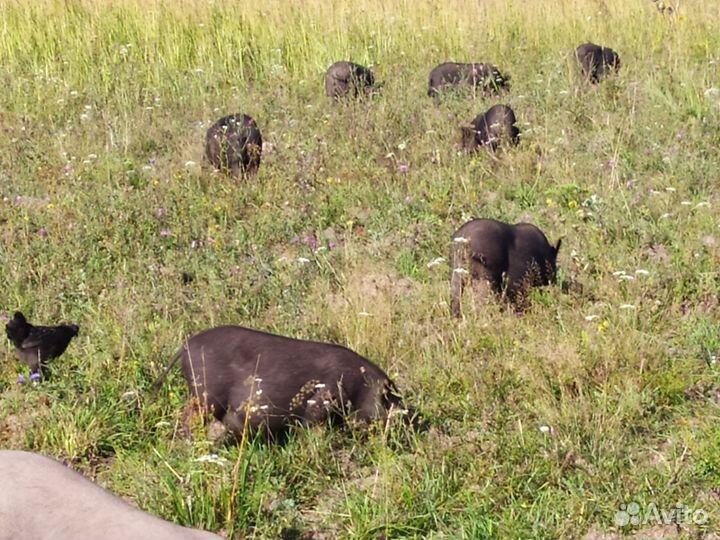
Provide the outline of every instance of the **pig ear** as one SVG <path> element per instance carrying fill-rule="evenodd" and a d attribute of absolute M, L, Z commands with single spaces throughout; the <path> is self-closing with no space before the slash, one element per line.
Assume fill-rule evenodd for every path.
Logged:
<path fill-rule="evenodd" d="M 555 251 L 556 256 L 557 254 L 558 253 L 562 243 L 562 238 L 563 237 L 559 238 L 554 249 Z"/>

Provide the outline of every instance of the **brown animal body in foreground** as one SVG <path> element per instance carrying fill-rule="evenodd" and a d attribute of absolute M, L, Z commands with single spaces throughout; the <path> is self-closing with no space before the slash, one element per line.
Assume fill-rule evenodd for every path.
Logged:
<path fill-rule="evenodd" d="M 215 534 L 180 526 L 153 516 L 136 508 L 67 467 L 53 459 L 29 452 L 0 450 L 0 540 L 224 540 Z"/>
<path fill-rule="evenodd" d="M 346 97 L 358 97 L 370 94 L 380 89 L 375 84 L 375 78 L 371 70 L 366 67 L 352 62 L 344 61 L 333 63 L 328 69 L 325 78 L 325 85 L 326 95 L 336 100 Z"/>
<path fill-rule="evenodd" d="M 502 140 L 508 141 L 514 145 L 518 145 L 520 132 L 516 125 L 516 115 L 510 106 L 497 104 L 493 106 L 484 113 L 474 119 L 470 126 L 462 127 L 462 146 L 466 152 L 473 152 L 481 148 L 485 148 L 495 151 Z"/>
<path fill-rule="evenodd" d="M 204 331 L 188 339 L 154 386 L 159 387 L 178 359 L 182 359 L 182 371 L 191 393 L 191 400 L 187 407 L 184 424 L 187 428 L 197 406 L 212 414 L 237 436 L 241 436 L 246 427 L 263 430 L 271 434 L 281 434 L 292 423 L 339 422 L 349 415 L 357 420 L 366 422 L 385 419 L 393 409 L 399 410 L 402 406 L 394 384 L 378 366 L 349 349 L 339 345 L 290 338 L 236 326 L 222 326 Z"/>
<path fill-rule="evenodd" d="M 452 235 L 453 243 L 450 256 L 452 270 L 451 283 L 452 296 L 451 305 L 452 314 L 456 317 L 461 317 L 461 298 L 467 275 L 473 280 L 479 280 L 488 284 L 491 290 L 498 294 L 504 292 L 510 301 L 520 307 L 532 287 L 546 285 L 556 280 L 556 258 L 561 245 L 560 239 L 555 246 L 550 245 L 542 231 L 532 224 L 524 223 L 512 225 L 492 219 L 476 219 L 466 223 Z"/>
<path fill-rule="evenodd" d="M 252 175 L 257 173 L 261 160 L 263 140 L 259 129 L 254 119 L 244 114 L 236 114 L 223 117 L 213 124 L 206 133 L 205 156 L 209 163 L 219 170 L 236 178 L 246 174 Z"/>
<path fill-rule="evenodd" d="M 575 54 L 586 78 L 593 83 L 598 83 L 607 74 L 618 71 L 621 65 L 620 59 L 617 53 L 612 49 L 607 47 L 603 47 L 592 43 L 586 43 L 577 47 Z"/>
<path fill-rule="evenodd" d="M 429 83 L 428 96 L 437 98 L 444 90 L 457 89 L 468 86 L 478 88 L 486 95 L 493 94 L 499 94 L 501 90 L 509 86 L 510 77 L 501 74 L 497 67 L 488 63 L 442 63 L 431 70 L 429 77 Z"/>
<path fill-rule="evenodd" d="M 20 359 L 29 366 L 32 374 L 39 373 L 46 367 L 49 360 L 59 357 L 64 353 L 73 337 L 78 336 L 79 328 L 76 324 L 65 324 L 57 326 L 38 326 L 30 324 L 21 312 L 15 312 L 13 318 L 6 325 L 6 336 L 11 340 Z"/>

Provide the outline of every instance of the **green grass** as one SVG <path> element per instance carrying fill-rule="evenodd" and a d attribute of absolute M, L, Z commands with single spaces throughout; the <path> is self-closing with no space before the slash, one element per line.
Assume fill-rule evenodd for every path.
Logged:
<path fill-rule="evenodd" d="M 0 446 L 33 450 L 63 459 L 145 510 L 184 525 L 206 528 L 234 538 L 379 538 L 581 538 L 589 529 L 613 530 L 615 511 L 630 501 L 671 509 L 678 503 L 708 512 L 712 531 L 720 521 L 720 426 L 714 390 L 720 387 L 718 312 L 720 121 L 720 14 L 713 2 L 687 0 L 676 17 L 661 16 L 650 1 L 563 1 L 338 2 L 47 2 L 0 2 L 0 311 L 23 310 L 33 322 L 78 322 L 82 333 L 55 364 L 54 378 L 35 388 L 14 384 L 23 369 L 6 341 L 0 370 Z M 187 335 L 224 322 L 347 345 L 381 365 L 432 425 L 427 433 L 407 433 L 400 425 L 351 434 L 320 429 L 297 430 L 284 447 L 249 440 L 239 446 L 213 448 L 200 432 L 191 442 L 175 436 L 187 390 L 175 371 L 158 397 L 149 393 L 150 385 Z M 565 294 L 557 286 L 536 292 L 532 309 L 520 317 L 494 304 L 480 306 L 465 298 L 465 321 L 450 320 L 448 263 L 427 264 L 448 254 L 450 234 L 471 216 L 534 222 L 554 240 L 564 237 L 559 263 L 561 277 L 582 285 Z M 497 100 L 451 99 L 436 105 L 426 97 L 428 71 L 442 61 L 491 61 L 512 76 L 512 91 L 501 99 L 515 108 L 523 134 L 520 146 L 495 158 L 459 154 L 460 127 Z M 239 185 L 202 167 L 203 133 L 218 116 L 238 111 L 253 115 L 274 151 L 265 153 L 257 178 Z M 386 91 L 370 102 L 333 105 L 323 95 L 323 70 L 340 58 L 371 65 Z M 578 77 L 571 51 L 586 40 L 612 46 L 623 58 L 620 75 L 590 89 Z M 194 460 L 209 453 L 218 453 L 225 465 Z M 313 252 L 304 240 L 313 234 L 323 250 Z M 195 276 L 191 285 L 182 285 L 182 272 Z"/>

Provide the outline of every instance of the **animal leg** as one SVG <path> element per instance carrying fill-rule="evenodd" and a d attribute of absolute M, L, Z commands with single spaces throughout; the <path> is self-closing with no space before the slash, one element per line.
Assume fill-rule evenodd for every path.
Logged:
<path fill-rule="evenodd" d="M 451 247 L 451 252 L 450 256 L 451 266 L 451 312 L 453 317 L 458 318 L 462 318 L 461 301 L 466 278 L 469 274 L 469 246 L 467 238 L 454 238 Z"/>
<path fill-rule="evenodd" d="M 197 397 L 191 397 L 186 404 L 183 411 L 181 426 L 181 436 L 184 438 L 192 438 L 192 426 L 196 423 L 199 416 L 202 421 L 205 411 Z"/>

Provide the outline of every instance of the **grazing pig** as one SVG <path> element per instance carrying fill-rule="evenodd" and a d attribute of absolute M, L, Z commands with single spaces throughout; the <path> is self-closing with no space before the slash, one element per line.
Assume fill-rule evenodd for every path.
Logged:
<path fill-rule="evenodd" d="M 576 48 L 576 57 L 582 68 L 585 77 L 593 83 L 597 83 L 609 72 L 619 70 L 621 64 L 618 54 L 610 48 L 598 46 L 592 43 L 585 43 Z"/>
<path fill-rule="evenodd" d="M 492 291 L 499 294 L 505 292 L 508 299 L 521 309 L 531 287 L 546 285 L 556 280 L 556 258 L 561 245 L 560 239 L 555 246 L 550 245 L 545 235 L 534 225 L 523 223 L 512 225 L 491 219 L 476 219 L 466 223 L 452 235 L 453 243 L 450 256 L 452 270 L 451 281 L 452 298 L 451 303 L 452 314 L 456 317 L 461 317 L 461 298 L 467 274 L 474 280 L 487 283 Z"/>
<path fill-rule="evenodd" d="M 444 89 L 451 88 L 457 89 L 464 85 L 481 88 L 484 95 L 488 95 L 492 93 L 499 94 L 501 89 L 509 86 L 510 77 L 502 75 L 496 66 L 488 63 L 444 63 L 434 67 L 430 73 L 428 96 L 437 97 Z"/>
<path fill-rule="evenodd" d="M 0 492 L 0 540 L 223 540 L 219 535 L 183 527 L 148 514 L 132 506 L 59 462 L 41 455 L 20 451 L 0 450 L 0 477 L 2 481 Z"/>
<path fill-rule="evenodd" d="M 347 96 L 356 97 L 369 94 L 379 89 L 375 84 L 374 76 L 371 70 L 361 65 L 355 63 L 344 61 L 333 63 L 328 69 L 325 78 L 325 83 L 326 95 L 336 100 L 338 100 Z"/>
<path fill-rule="evenodd" d="M 475 118 L 469 127 L 462 127 L 462 146 L 466 152 L 475 152 L 480 146 L 495 151 L 501 139 L 508 139 L 512 144 L 517 145 L 519 141 L 519 129 L 515 126 L 516 118 L 513 109 L 506 105 L 495 105 L 488 110 Z"/>
<path fill-rule="evenodd" d="M 206 135 L 205 157 L 214 167 L 238 179 L 241 174 L 256 174 L 260 164 L 263 143 L 260 131 L 254 119 L 244 114 L 236 114 L 222 117 L 209 128 Z"/>
<path fill-rule="evenodd" d="M 79 327 L 74 324 L 65 324 L 57 326 L 42 326 L 30 324 L 21 312 L 15 312 L 13 318 L 6 325 L 6 336 L 13 342 L 18 357 L 30 367 L 31 379 L 40 378 L 49 360 L 59 357 L 64 353 L 70 342 L 79 332 Z"/>
<path fill-rule="evenodd" d="M 393 409 L 400 410 L 402 406 L 394 384 L 380 368 L 365 358 L 340 345 L 294 339 L 236 326 L 223 326 L 204 331 L 188 339 L 155 384 L 156 389 L 160 386 L 175 363 L 181 357 L 183 373 L 192 397 L 185 410 L 184 427 L 187 432 L 192 417 L 198 408 L 213 415 L 239 438 L 247 426 L 273 435 L 283 433 L 292 422 L 315 423 L 329 421 L 341 421 L 347 412 L 357 420 L 365 422 L 385 419 Z"/>

